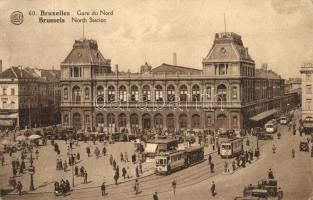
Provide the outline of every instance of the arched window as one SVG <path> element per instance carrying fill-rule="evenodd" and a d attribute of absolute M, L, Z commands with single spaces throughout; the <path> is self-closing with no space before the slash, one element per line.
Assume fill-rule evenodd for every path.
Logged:
<path fill-rule="evenodd" d="M 119 100 L 122 102 L 126 102 L 127 98 L 126 87 L 124 86 L 120 86 L 119 91 Z"/>
<path fill-rule="evenodd" d="M 158 113 L 158 114 L 155 115 L 154 120 L 154 124 L 156 129 L 163 129 L 163 116 L 162 115 Z"/>
<path fill-rule="evenodd" d="M 90 115 L 86 114 L 88 115 L 85 115 L 85 127 L 90 127 Z"/>
<path fill-rule="evenodd" d="M 118 117 L 118 122 L 119 128 L 126 128 L 127 122 L 127 118 L 125 114 L 123 113 L 121 113 Z"/>
<path fill-rule="evenodd" d="M 68 88 L 64 88 L 64 100 L 68 100 Z"/>
<path fill-rule="evenodd" d="M 192 88 L 192 101 L 196 102 L 200 101 L 200 87 L 198 85 L 194 85 Z"/>
<path fill-rule="evenodd" d="M 108 87 L 108 102 L 114 102 L 115 100 L 115 89 L 112 85 Z"/>
<path fill-rule="evenodd" d="M 90 97 L 90 92 L 89 87 L 86 87 L 85 90 L 84 94 L 85 92 L 85 99 L 89 99 Z"/>
<path fill-rule="evenodd" d="M 217 89 L 217 94 L 218 96 L 217 101 L 220 102 L 225 102 L 227 99 L 227 89 L 225 85 L 223 84 L 222 84 L 218 86 Z"/>
<path fill-rule="evenodd" d="M 233 116 L 232 122 L 233 128 L 238 128 L 238 117 L 237 116 Z"/>
<path fill-rule="evenodd" d="M 107 116 L 107 123 L 108 131 L 111 133 L 115 132 L 115 115 L 113 113 L 109 113 Z"/>
<path fill-rule="evenodd" d="M 73 116 L 73 127 L 78 130 L 79 128 L 80 130 L 82 126 L 81 115 L 79 113 L 75 113 Z"/>
<path fill-rule="evenodd" d="M 98 86 L 97 89 L 97 95 L 100 96 L 104 95 L 104 88 L 102 86 Z"/>
<path fill-rule="evenodd" d="M 175 101 L 175 87 L 173 85 L 169 85 L 167 88 L 167 101 L 171 102 Z"/>
<path fill-rule="evenodd" d="M 146 84 L 143 88 L 143 101 L 151 101 L 151 94 L 150 87 L 147 85 Z"/>
<path fill-rule="evenodd" d="M 68 126 L 69 124 L 69 118 L 67 114 L 65 114 L 63 120 L 63 122 L 64 126 Z"/>
<path fill-rule="evenodd" d="M 73 103 L 80 103 L 81 99 L 81 91 L 79 87 L 78 86 L 74 86 L 72 92 L 72 99 Z"/>
<path fill-rule="evenodd" d="M 150 115 L 147 113 L 143 115 L 142 118 L 142 126 L 144 130 L 146 129 L 150 129 L 151 127 L 151 122 Z"/>
<path fill-rule="evenodd" d="M 173 132 L 175 129 L 175 118 L 174 114 L 170 113 L 171 114 L 168 114 L 166 119 L 167 127 L 167 128 L 169 132 Z"/>
<path fill-rule="evenodd" d="M 192 123 L 192 126 L 190 126 L 194 129 L 199 129 L 200 127 L 200 115 L 196 114 L 195 113 L 192 117 L 192 121 L 191 119 Z"/>
<path fill-rule="evenodd" d="M 139 99 L 139 94 L 138 87 L 134 85 L 131 87 L 131 101 L 138 101 Z"/>
<path fill-rule="evenodd" d="M 209 85 L 207 88 L 207 99 L 211 99 L 212 97 L 212 89 Z"/>
<path fill-rule="evenodd" d="M 163 101 L 163 93 L 162 86 L 158 85 L 157 85 L 155 89 L 156 89 L 155 92 L 155 100 L 159 102 L 162 101 Z"/>
<path fill-rule="evenodd" d="M 139 128 L 139 124 L 138 115 L 134 113 L 134 115 L 133 113 L 130 117 L 130 123 L 132 131 L 133 132 L 137 129 Z"/>
<path fill-rule="evenodd" d="M 182 102 L 186 102 L 187 100 L 187 98 L 188 90 L 186 85 L 182 85 L 181 87 L 180 85 L 180 101 Z"/>
<path fill-rule="evenodd" d="M 103 127 L 104 125 L 104 115 L 102 113 L 98 113 L 96 116 L 96 126 L 99 127 Z"/>
<path fill-rule="evenodd" d="M 188 118 L 186 114 L 181 114 L 179 117 L 179 123 L 180 129 L 187 129 L 188 125 Z"/>
<path fill-rule="evenodd" d="M 207 126 L 210 127 L 212 126 L 212 118 L 213 117 L 209 116 L 207 118 Z"/>
<path fill-rule="evenodd" d="M 238 94 L 237 88 L 238 87 L 234 86 L 232 88 L 232 97 L 233 99 L 237 99 L 238 95 L 237 92 Z"/>

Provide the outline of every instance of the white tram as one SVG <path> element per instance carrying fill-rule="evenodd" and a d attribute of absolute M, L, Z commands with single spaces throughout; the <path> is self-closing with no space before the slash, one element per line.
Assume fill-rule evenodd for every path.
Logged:
<path fill-rule="evenodd" d="M 224 141 L 220 144 L 220 154 L 221 158 L 231 158 L 241 154 L 243 151 L 243 139 L 241 138 L 234 138 L 236 139 L 231 139 Z"/>
<path fill-rule="evenodd" d="M 187 148 L 184 150 L 175 150 L 164 152 L 159 153 L 155 158 L 155 170 L 156 174 L 169 174 L 175 171 L 188 167 L 192 165 L 200 162 L 204 160 L 204 152 L 203 147 L 199 146 L 197 147 L 191 147 Z"/>

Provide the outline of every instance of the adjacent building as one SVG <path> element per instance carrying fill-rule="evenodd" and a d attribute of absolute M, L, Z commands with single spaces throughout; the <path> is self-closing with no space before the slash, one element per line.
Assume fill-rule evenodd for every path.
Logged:
<path fill-rule="evenodd" d="M 44 126 L 61 123 L 59 110 L 60 98 L 60 90 L 58 86 L 60 78 L 60 71 L 54 70 L 48 70 L 25 68 L 19 67 L 11 67 L 0 73 L 0 129 L 8 128 L 11 129 L 19 128 Z"/>
<path fill-rule="evenodd" d="M 313 64 L 311 63 L 306 63 L 300 68 L 302 87 L 302 118 L 301 116 L 303 127 L 307 129 L 312 129 L 313 127 L 313 93 L 312 89 L 313 85 Z"/>
<path fill-rule="evenodd" d="M 140 73 L 120 72 L 117 65 L 113 71 L 111 65 L 111 60 L 104 57 L 99 50 L 97 42 L 93 40 L 76 40 L 70 53 L 61 64 L 61 109 L 63 126 L 73 127 L 79 129 L 98 129 L 102 127 L 105 131 L 110 132 L 125 130 L 132 133 L 136 130 L 158 129 L 167 130 L 171 132 L 177 130 L 216 129 L 220 128 L 229 129 L 237 129 L 248 128 L 256 123 L 262 123 L 278 112 L 294 105 L 295 97 L 293 93 L 285 94 L 284 81 L 281 77 L 271 70 L 255 68 L 255 62 L 249 54 L 248 48 L 244 46 L 240 35 L 229 32 L 216 34 L 212 47 L 202 61 L 202 68 L 198 69 L 176 65 L 176 53 L 174 57 L 174 64 L 162 64 L 154 68 L 147 63 L 140 67 Z"/>

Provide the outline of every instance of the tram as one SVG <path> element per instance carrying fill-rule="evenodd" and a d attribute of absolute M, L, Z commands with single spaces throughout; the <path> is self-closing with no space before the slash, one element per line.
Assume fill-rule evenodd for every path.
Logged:
<path fill-rule="evenodd" d="M 170 174 L 175 171 L 177 171 L 183 169 L 198 163 L 204 160 L 204 151 L 203 147 L 199 146 L 195 147 L 189 147 L 184 150 L 173 150 L 159 153 L 155 158 L 155 170 L 156 174 Z"/>
<path fill-rule="evenodd" d="M 241 138 L 236 138 L 234 139 L 230 139 L 221 143 L 220 146 L 220 154 L 221 158 L 231 158 L 241 154 L 243 151 L 243 139 Z"/>

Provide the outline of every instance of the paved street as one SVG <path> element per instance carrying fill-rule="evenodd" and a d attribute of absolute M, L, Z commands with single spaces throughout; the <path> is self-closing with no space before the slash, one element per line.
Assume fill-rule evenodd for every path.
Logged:
<path fill-rule="evenodd" d="M 274 140 L 266 142 L 260 141 L 261 149 L 261 155 L 260 159 L 235 172 L 231 174 L 226 174 L 222 173 L 224 168 L 224 160 L 220 159 L 216 153 L 212 154 L 215 165 L 215 173 L 211 174 L 206 161 L 190 168 L 179 171 L 168 176 L 159 176 L 153 175 L 139 179 L 141 194 L 135 195 L 133 190 L 134 180 L 117 185 L 108 185 L 108 194 L 103 198 L 108 199 L 152 199 L 152 192 L 158 191 L 160 199 L 232 199 L 236 196 L 242 195 L 243 187 L 251 183 L 256 184 L 258 180 L 266 178 L 268 169 L 271 168 L 278 183 L 284 192 L 284 199 L 296 200 L 306 200 L 312 196 L 313 179 L 312 168 L 313 170 L 312 159 L 309 153 L 305 152 L 299 152 L 298 144 L 300 140 L 305 140 L 306 136 L 300 137 L 299 135 L 295 136 L 288 132 L 287 127 L 280 127 L 279 130 L 282 134 L 282 138 L 279 141 L 276 136 Z M 59 197 L 66 199 L 102 199 L 99 185 L 83 189 L 78 187 L 66 197 Z M 43 197 L 54 200 L 55 196 L 51 193 L 45 193 L 29 194 L 21 197 L 24 199 L 42 199 Z M 212 198 L 209 192 L 209 188 L 213 179 L 217 187 L 217 195 Z M 175 198 L 172 191 L 171 182 L 175 179 L 177 183 L 177 189 Z M 291 159 L 291 150 L 292 146 L 296 151 L 296 159 Z M 273 155 L 272 150 L 273 143 L 277 146 L 277 153 Z M 17 195 L 9 195 L 4 199 L 18 199 Z"/>

